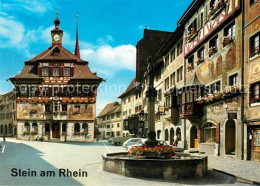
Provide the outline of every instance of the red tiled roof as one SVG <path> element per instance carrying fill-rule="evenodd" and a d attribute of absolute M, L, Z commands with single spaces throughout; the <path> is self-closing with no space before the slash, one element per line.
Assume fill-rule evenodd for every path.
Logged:
<path fill-rule="evenodd" d="M 102 78 L 98 77 L 96 74 L 91 72 L 88 66 L 88 62 L 83 60 L 82 60 L 75 55 L 70 52 L 66 49 L 57 45 L 47 49 L 30 60 L 25 62 L 25 65 L 20 73 L 14 77 L 10 78 L 11 80 L 18 79 L 43 79 L 37 74 L 37 70 L 38 62 L 41 61 L 45 61 L 50 62 L 59 60 L 60 61 L 69 61 L 74 62 L 75 66 L 75 72 L 73 77 L 71 77 L 71 80 L 86 79 L 102 81 Z M 53 52 L 55 52 L 55 50 L 60 52 L 56 55 L 53 55 Z"/>
<path fill-rule="evenodd" d="M 44 60 L 48 61 L 49 60 L 72 60 L 78 62 L 87 62 L 79 58 L 75 55 L 70 52 L 66 49 L 57 45 L 53 47 L 51 47 L 47 49 L 30 60 L 26 61 L 27 62 L 34 62 Z M 59 50 L 61 52 L 57 54 L 59 55 L 53 55 L 53 51 L 55 50 Z"/>

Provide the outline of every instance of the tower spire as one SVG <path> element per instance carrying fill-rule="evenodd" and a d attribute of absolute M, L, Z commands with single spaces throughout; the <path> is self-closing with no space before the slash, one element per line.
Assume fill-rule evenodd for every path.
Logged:
<path fill-rule="evenodd" d="M 78 16 L 79 12 L 77 12 L 77 18 L 76 33 L 76 39 L 75 50 L 74 54 L 79 58 L 80 58 L 79 43 L 78 38 Z"/>

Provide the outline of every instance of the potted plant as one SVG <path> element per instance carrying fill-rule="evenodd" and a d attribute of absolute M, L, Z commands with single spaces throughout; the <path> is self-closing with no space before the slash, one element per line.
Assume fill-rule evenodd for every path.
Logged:
<path fill-rule="evenodd" d="M 74 135 L 80 135 L 82 133 L 78 132 L 74 132 L 73 136 Z"/>
<path fill-rule="evenodd" d="M 30 132 L 28 131 L 24 131 L 23 134 L 26 135 L 30 135 Z"/>
<path fill-rule="evenodd" d="M 203 61 L 204 63 L 204 59 L 202 57 L 198 57 L 197 61 L 196 59 L 197 65 L 198 65 L 202 63 Z"/>
<path fill-rule="evenodd" d="M 192 64 L 188 64 L 187 71 L 188 69 L 188 72 L 192 70 L 194 68 Z"/>
<path fill-rule="evenodd" d="M 256 106 L 260 105 L 260 98 L 257 98 L 255 97 L 251 99 L 251 106 Z"/>
<path fill-rule="evenodd" d="M 251 51 L 250 56 L 250 58 L 252 58 L 256 56 L 260 55 L 260 51 L 258 47 L 256 48 L 255 48 Z"/>
<path fill-rule="evenodd" d="M 230 37 L 232 36 L 227 36 L 223 38 L 223 43 L 222 41 L 223 47 L 224 47 L 233 42 L 232 38 Z"/>
<path fill-rule="evenodd" d="M 218 52 L 218 49 L 214 46 L 210 48 L 208 52 L 210 58 L 213 54 L 214 54 Z"/>
<path fill-rule="evenodd" d="M 33 131 L 29 134 L 33 135 L 37 135 L 39 133 L 37 131 Z"/>

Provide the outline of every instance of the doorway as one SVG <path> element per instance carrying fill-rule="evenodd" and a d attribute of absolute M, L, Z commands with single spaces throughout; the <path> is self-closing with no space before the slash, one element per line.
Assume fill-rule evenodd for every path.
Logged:
<path fill-rule="evenodd" d="M 60 125 L 58 123 L 54 123 L 53 125 L 52 123 L 52 138 L 60 138 Z"/>
<path fill-rule="evenodd" d="M 197 150 L 198 146 L 198 132 L 197 127 L 193 125 L 190 130 L 190 148 L 196 148 Z"/>
<path fill-rule="evenodd" d="M 233 120 L 229 120 L 226 122 L 225 131 L 225 150 L 226 154 L 231 155 L 235 155 L 235 149 L 236 141 L 235 136 L 236 138 L 236 132 L 235 121 Z"/>

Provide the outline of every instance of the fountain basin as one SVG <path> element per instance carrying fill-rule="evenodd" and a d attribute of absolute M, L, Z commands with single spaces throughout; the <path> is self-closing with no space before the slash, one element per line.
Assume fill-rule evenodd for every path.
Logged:
<path fill-rule="evenodd" d="M 170 159 L 156 159 L 134 158 L 130 158 L 127 156 L 127 152 L 122 152 L 118 153 L 111 153 L 103 155 L 103 170 L 109 172 L 118 174 L 129 177 L 138 177 L 153 178 L 170 179 L 174 179 L 184 177 L 202 177 L 207 174 L 208 168 L 208 160 L 207 156 L 203 155 L 193 155 L 185 153 L 176 153 L 176 156 Z"/>

